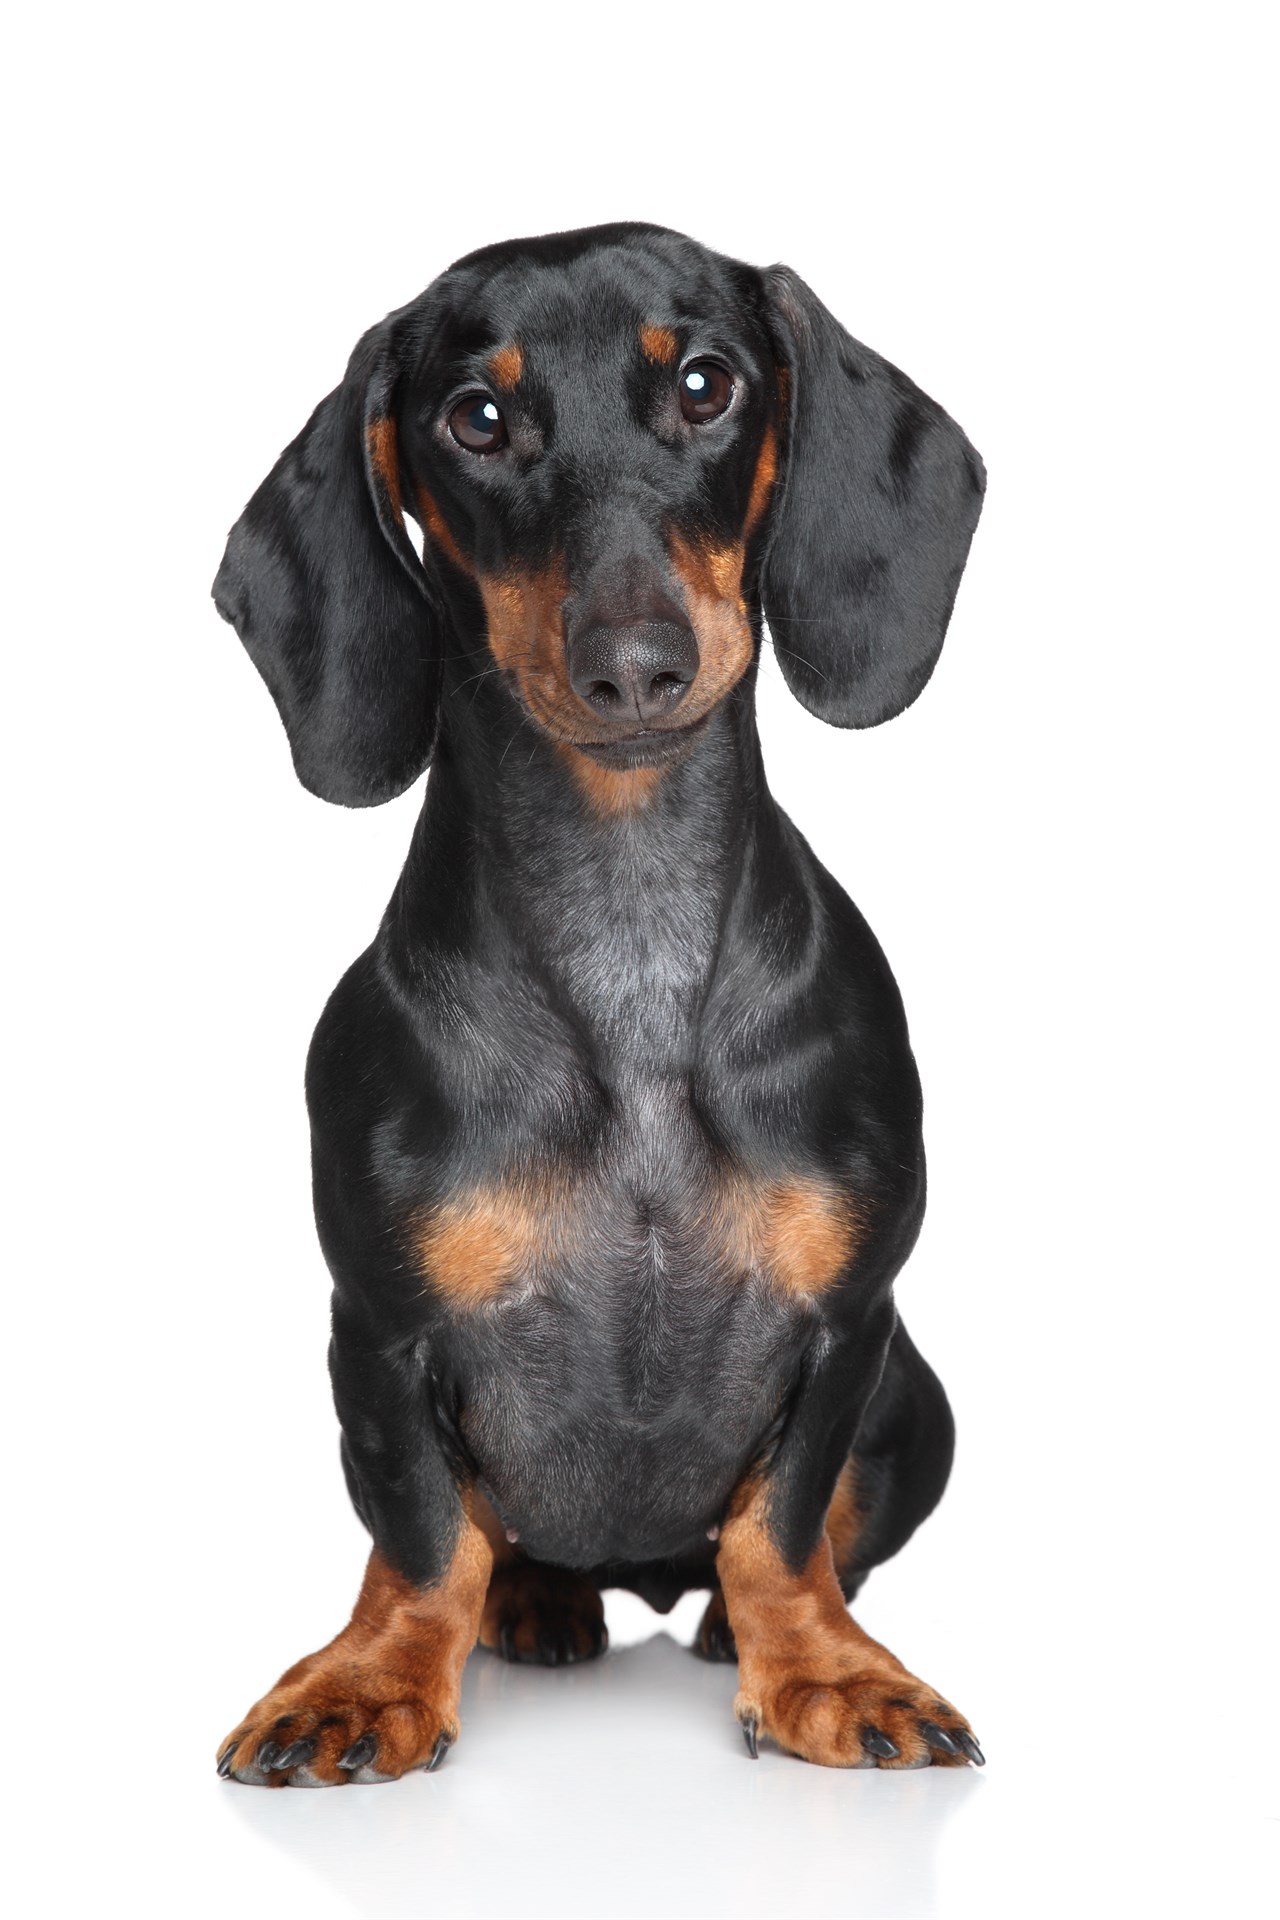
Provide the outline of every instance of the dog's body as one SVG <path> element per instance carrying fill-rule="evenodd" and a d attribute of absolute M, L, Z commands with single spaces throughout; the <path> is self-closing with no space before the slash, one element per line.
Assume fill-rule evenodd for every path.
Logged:
<path fill-rule="evenodd" d="M 349 1487 L 375 1546 L 353 1624 L 261 1701 L 225 1747 L 220 1768 L 243 1780 L 320 1784 L 432 1765 L 456 1732 L 457 1676 L 476 1638 L 516 1659 L 574 1660 L 602 1647 L 601 1587 L 629 1585 L 663 1608 L 689 1587 L 713 1589 L 699 1648 L 741 1662 L 743 1729 L 828 1764 L 902 1766 L 980 1758 L 966 1722 L 856 1628 L 842 1604 L 869 1568 L 897 1550 L 942 1495 L 953 1433 L 943 1390 L 895 1320 L 891 1286 L 916 1237 L 925 1199 L 919 1089 L 899 996 L 874 936 L 768 794 L 752 710 L 763 601 L 792 686 L 839 724 L 872 724 L 913 699 L 936 657 L 981 497 L 981 465 L 941 410 L 845 335 L 793 276 L 757 274 L 658 229 L 627 226 L 510 245 L 473 256 L 373 334 L 234 530 L 216 592 L 278 698 L 305 783 L 348 804 L 385 798 L 434 764 L 406 867 L 375 944 L 346 975 L 321 1019 L 308 1066 L 317 1220 L 335 1284 L 332 1368 Z M 853 517 L 833 542 L 814 503 L 826 485 L 842 515 Z M 814 457 L 825 404 L 842 419 L 825 457 Z M 426 530 L 421 564 L 402 528 L 406 508 Z"/>

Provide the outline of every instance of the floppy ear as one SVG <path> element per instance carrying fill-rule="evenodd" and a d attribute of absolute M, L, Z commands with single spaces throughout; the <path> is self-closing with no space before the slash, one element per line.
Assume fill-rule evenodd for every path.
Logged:
<path fill-rule="evenodd" d="M 808 287 L 786 267 L 775 267 L 764 275 L 769 315 L 782 360 L 789 429 L 785 479 L 762 572 L 761 595 L 783 675 L 801 703 L 827 722 L 844 727 L 871 727 L 899 713 L 919 695 L 936 663 L 980 509 L 986 479 L 981 460 L 952 419 L 898 370 L 850 337 Z"/>
<path fill-rule="evenodd" d="M 271 691 L 286 727 L 297 775 L 310 792 L 347 806 L 375 805 L 403 791 L 422 772 L 432 752 L 438 708 L 440 617 L 428 597 L 428 580 L 403 527 L 394 404 L 398 370 L 393 319 L 367 333 L 353 352 L 343 384 L 325 399 L 253 496 L 232 532 L 212 591 L 218 610 L 235 628 Z"/>

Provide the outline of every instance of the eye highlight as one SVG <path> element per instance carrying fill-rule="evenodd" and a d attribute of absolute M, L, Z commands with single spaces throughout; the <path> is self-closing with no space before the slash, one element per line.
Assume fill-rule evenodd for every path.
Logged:
<path fill-rule="evenodd" d="M 721 416 L 728 408 L 733 398 L 735 389 L 732 377 L 719 363 L 708 360 L 698 360 L 689 364 L 682 372 L 679 383 L 680 407 L 685 420 L 696 425 L 704 424 Z"/>
<path fill-rule="evenodd" d="M 501 411 L 489 395 L 477 393 L 466 397 L 455 405 L 449 415 L 448 424 L 454 439 L 468 451 L 476 453 L 492 453 L 505 446 L 508 440 L 506 425 Z"/>

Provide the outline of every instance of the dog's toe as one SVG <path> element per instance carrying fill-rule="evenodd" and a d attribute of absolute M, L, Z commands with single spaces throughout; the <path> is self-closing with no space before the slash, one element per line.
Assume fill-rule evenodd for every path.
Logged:
<path fill-rule="evenodd" d="M 480 1642 L 515 1664 L 570 1665 L 599 1656 L 608 1644 L 600 1593 L 595 1584 L 575 1572 L 518 1559 L 496 1569 L 491 1580 L 480 1631 Z"/>
<path fill-rule="evenodd" d="M 712 1596 L 702 1617 L 693 1645 L 693 1651 L 700 1657 L 711 1662 L 734 1663 L 738 1657 L 736 1643 L 729 1621 L 723 1594 L 717 1590 Z"/>

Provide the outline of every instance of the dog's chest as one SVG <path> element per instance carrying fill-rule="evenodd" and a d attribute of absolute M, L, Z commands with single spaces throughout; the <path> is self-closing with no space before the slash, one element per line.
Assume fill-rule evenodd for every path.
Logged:
<path fill-rule="evenodd" d="M 718 1519 L 733 1484 L 786 1397 L 825 1291 L 850 1259 L 859 1226 L 849 1197 L 815 1178 L 748 1168 L 713 1150 L 683 1100 L 651 1089 L 645 1113 L 625 1113 L 595 1155 L 526 1165 L 435 1207 L 418 1230 L 417 1253 L 426 1283 L 446 1309 L 447 1343 L 465 1441 L 504 1519 L 541 1556 L 583 1564 L 672 1554 Z"/>
<path fill-rule="evenodd" d="M 821 1314 L 822 1297 L 851 1261 L 861 1226 L 853 1198 L 797 1155 L 753 1137 L 724 1036 L 736 988 L 721 966 L 729 854 L 677 815 L 665 837 L 620 831 L 610 837 L 607 858 L 565 865 L 563 850 L 522 842 L 515 868 L 528 885 L 521 944 L 504 953 L 507 990 L 488 999 L 491 1016 L 471 1057 L 465 1096 L 472 1150 L 450 1162 L 444 1189 L 413 1223 L 413 1259 L 440 1313 L 440 1357 L 465 1442 L 501 1517 L 539 1557 L 580 1565 L 675 1555 L 706 1536 L 785 1401 Z"/>

